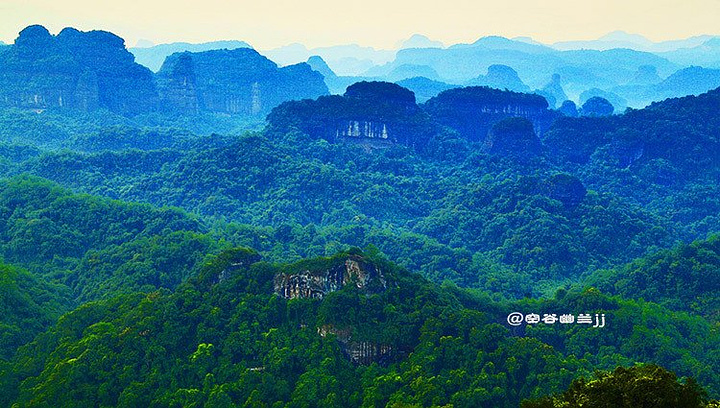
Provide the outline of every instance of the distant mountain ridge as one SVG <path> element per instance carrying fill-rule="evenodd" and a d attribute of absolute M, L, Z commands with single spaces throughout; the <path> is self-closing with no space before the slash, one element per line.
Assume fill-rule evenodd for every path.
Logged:
<path fill-rule="evenodd" d="M 134 57 L 125 49 L 123 39 L 111 33 L 103 31 L 82 32 L 71 28 L 65 28 L 56 36 L 51 35 L 45 27 L 34 25 L 23 29 L 12 46 L 0 55 L 0 64 L 6 72 L 0 78 L 0 105 L 37 109 L 56 108 L 69 108 L 83 110 L 103 108 L 123 114 L 134 114 L 155 110 L 158 102 L 158 96 L 150 70 L 134 62 Z"/>
<path fill-rule="evenodd" d="M 583 49 L 606 50 L 617 48 L 625 48 L 656 53 L 669 52 L 699 46 L 707 41 L 717 37 L 708 35 L 694 36 L 686 39 L 654 42 L 639 34 L 633 34 L 622 31 L 614 31 L 594 40 L 564 41 L 554 43 L 550 46 L 559 50 L 574 50 Z"/>
<path fill-rule="evenodd" d="M 136 62 L 149 68 L 154 72 L 158 71 L 167 57 L 175 53 L 184 52 L 201 52 L 220 49 L 226 49 L 230 50 L 240 48 L 252 48 L 249 44 L 243 41 L 230 40 L 226 41 L 217 41 L 195 44 L 182 42 L 155 45 L 150 47 L 135 47 L 127 49 L 135 56 Z"/>
<path fill-rule="evenodd" d="M 279 68 L 276 64 L 252 49 L 246 48 L 239 48 L 232 50 L 215 50 L 198 53 L 187 52 L 174 54 L 168 57 L 157 75 L 160 93 L 166 105 L 166 109 L 194 113 L 201 110 L 247 116 L 260 116 L 266 114 L 274 107 L 287 100 L 317 97 L 329 93 L 322 76 L 305 63 Z"/>
<path fill-rule="evenodd" d="M 160 73 L 154 75 L 148 68 L 137 63 L 133 54 L 126 49 L 122 38 L 105 31 L 82 32 L 72 28 L 65 28 L 55 37 L 44 27 L 36 25 L 24 28 L 13 45 L 0 52 L 0 66 L 4 67 L 4 74 L 0 76 L 0 106 L 41 110 L 58 108 L 85 111 L 104 109 L 127 116 L 157 112 L 192 114 L 206 112 L 262 117 L 275 106 L 287 100 L 317 97 L 329 93 L 323 79 L 305 63 L 281 68 L 255 51 L 238 42 L 228 43 L 201 44 L 194 48 L 212 47 L 218 45 L 234 45 L 240 48 L 208 51 L 197 53 L 186 52 L 169 55 Z M 174 44 L 167 47 L 153 47 L 154 51 L 166 52 L 173 48 L 188 48 L 188 44 Z"/>

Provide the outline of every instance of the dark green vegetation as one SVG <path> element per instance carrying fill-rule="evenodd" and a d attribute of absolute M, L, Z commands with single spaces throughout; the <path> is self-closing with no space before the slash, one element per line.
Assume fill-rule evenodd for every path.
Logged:
<path fill-rule="evenodd" d="M 570 388 L 559 396 L 543 398 L 535 401 L 527 401 L 522 403 L 521 408 L 543 408 L 566 407 L 570 408 L 583 407 L 591 408 L 598 407 L 610 408 L 659 407 L 695 408 L 704 407 L 718 407 L 718 401 L 707 403 L 704 391 L 690 378 L 684 383 L 678 382 L 676 377 L 672 373 L 654 365 L 642 365 L 626 369 L 621 367 L 612 372 L 600 372 L 595 379 L 588 381 L 581 379 L 574 381 Z"/>
<path fill-rule="evenodd" d="M 358 82 L 342 95 L 287 102 L 270 112 L 265 130 L 238 132 L 243 120 L 202 112 L 209 65 L 242 55 L 282 77 L 279 69 L 250 50 L 175 55 L 163 70 L 166 86 L 195 84 L 174 94 L 192 114 L 160 112 L 121 116 L 110 105 L 87 111 L 48 106 L 41 110 L 0 109 L 0 306 L 0 406 L 39 406 L 390 406 L 517 407 L 523 399 L 536 399 L 565 390 L 579 377 L 636 363 L 657 363 L 687 381 L 658 370 L 660 383 L 704 404 L 697 381 L 714 399 L 720 394 L 719 309 L 720 155 L 720 89 L 697 97 L 670 100 L 619 116 L 562 118 L 539 96 L 474 87 L 446 91 L 422 105 L 409 90 L 387 82 Z M 504 318 L 512 313 L 605 313 L 607 327 L 537 324 L 510 328 Z M 262 92 L 262 85 L 228 71 L 224 81 L 238 86 L 237 92 Z M 251 99 L 248 105 L 219 102 L 217 111 L 239 112 L 259 107 Z M 50 38 L 36 28 L 32 37 L 58 42 L 68 34 Z M 587 382 L 575 382 L 570 391 L 585 395 Z M 612 375 L 645 373 L 632 368 Z M 656 389 L 652 384 L 628 394 Z"/>
<path fill-rule="evenodd" d="M 495 303 L 485 296 L 448 285 L 438 286 L 373 256 L 352 252 L 290 265 L 262 263 L 254 252 L 237 248 L 203 264 L 196 275 L 173 292 L 163 291 L 123 296 L 84 305 L 62 318 L 56 326 L 19 350 L 2 379 L 9 393 L 3 394 L 3 402 L 14 401 L 20 406 L 232 406 L 394 406 L 517 407 L 522 399 L 565 389 L 576 375 L 648 358 L 697 377 L 705 384 L 718 382 L 717 374 L 710 368 L 719 362 L 709 355 L 719 338 L 700 318 L 674 314 L 655 305 L 606 297 L 593 290 L 571 291 L 554 300 Z M 372 293 L 350 284 L 320 300 L 286 299 L 273 294 L 275 277 L 281 273 L 319 272 L 345 265 L 350 259 L 362 261 L 363 269 L 379 268 Z M 604 329 L 555 327 L 514 337 L 501 323 L 509 310 L 551 310 L 579 307 L 586 311 L 612 313 L 612 324 Z M 663 332 L 664 336 L 658 350 L 650 352 L 648 341 Z M 648 332 L 649 318 L 659 326 L 656 333 Z M 696 386 L 686 391 L 692 396 L 699 391 Z M 656 389 L 637 385 L 637 391 Z M 358 358 L 365 364 L 352 364 Z"/>

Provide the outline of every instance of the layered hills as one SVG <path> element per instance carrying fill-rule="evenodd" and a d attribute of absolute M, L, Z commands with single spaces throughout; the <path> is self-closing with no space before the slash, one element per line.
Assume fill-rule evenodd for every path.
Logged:
<path fill-rule="evenodd" d="M 634 404 L 713 408 L 720 393 L 718 366 L 720 179 L 720 89 L 611 114 L 622 93 L 590 88 L 577 106 L 563 97 L 576 92 L 566 77 L 601 78 L 600 72 L 570 65 L 532 85 L 514 65 L 487 67 L 472 75 L 480 84 L 525 83 L 548 96 L 480 86 L 453 87 L 436 79 L 409 78 L 407 87 L 385 81 L 353 81 L 335 96 L 324 85 L 346 82 L 319 57 L 283 68 L 248 47 L 172 53 L 157 74 L 135 63 L 118 36 L 67 29 L 54 37 L 37 25 L 23 31 L 15 44 L 0 50 L 3 100 L 0 115 L 0 406 L 23 406 L 474 407 L 544 407 L 603 404 L 618 398 L 633 398 Z M 545 56 L 547 46 L 497 38 L 445 49 L 425 38 L 415 38 L 402 53 L 496 52 L 511 47 L 517 55 Z M 618 66 L 637 87 L 657 87 L 667 72 L 635 62 L 632 52 L 580 52 L 588 58 L 624 55 L 634 62 Z M 398 77 L 421 72 L 442 77 L 441 69 L 410 63 L 396 66 Z M 232 119 L 265 116 L 267 120 L 254 127 Z M 521 313 L 526 320 L 514 326 L 508 314 Z"/>
<path fill-rule="evenodd" d="M 4 67 L 0 82 L 0 105 L 38 110 L 53 109 L 72 109 L 86 112 L 103 109 L 127 116 L 157 112 L 180 114 L 207 112 L 260 118 L 276 105 L 287 100 L 317 97 L 328 92 L 321 75 L 314 73 L 307 64 L 278 68 L 276 64 L 251 49 L 241 48 L 193 53 L 188 52 L 170 55 L 157 75 L 135 61 L 134 56 L 125 48 L 123 40 L 111 33 L 100 31 L 82 32 L 68 27 L 54 37 L 43 26 L 30 26 L 21 32 L 15 43 L 0 55 L 0 64 Z"/>

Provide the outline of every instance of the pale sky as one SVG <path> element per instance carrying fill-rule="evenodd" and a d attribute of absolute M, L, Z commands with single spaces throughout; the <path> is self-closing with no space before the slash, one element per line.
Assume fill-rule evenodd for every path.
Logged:
<path fill-rule="evenodd" d="M 201 42 L 223 39 L 243 40 L 262 50 L 297 42 L 313 47 L 352 43 L 379 48 L 392 48 L 400 41 L 417 32 L 448 44 L 471 42 L 485 35 L 528 36 L 545 43 L 568 40 L 594 39 L 615 30 L 641 34 L 655 41 L 684 38 L 704 34 L 720 34 L 720 0 L 443 0 L 371 0 L 353 1 L 331 0 L 255 0 L 251 1 L 211 0 L 194 1 L 184 0 L 0 0 L 0 40 L 10 44 L 21 29 L 30 24 L 42 24 L 55 34 L 64 27 L 72 26 L 82 30 L 100 29 L 110 31 L 124 38 L 128 46 L 133 46 L 140 38 L 159 43 L 180 41 Z"/>

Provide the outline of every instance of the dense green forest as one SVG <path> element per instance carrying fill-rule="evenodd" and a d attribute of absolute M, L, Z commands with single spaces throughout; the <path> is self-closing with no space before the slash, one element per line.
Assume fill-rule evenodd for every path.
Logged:
<path fill-rule="evenodd" d="M 479 118 L 487 131 L 466 133 L 467 117 L 452 117 L 455 104 L 498 106 L 519 98 L 537 106 L 538 97 L 476 88 L 452 92 L 418 105 L 410 92 L 395 85 L 361 83 L 342 95 L 285 103 L 268 115 L 267 125 L 209 113 L 187 116 L 156 113 L 127 117 L 104 111 L 0 109 L 0 323 L 0 406 L 187 406 L 312 407 L 356 406 L 537 407 L 574 406 L 580 401 L 660 389 L 694 407 L 711 406 L 720 395 L 720 194 L 720 123 L 716 115 L 720 91 L 663 102 L 618 116 L 565 118 L 541 103 L 520 119 L 496 112 Z M 605 314 L 606 327 L 541 323 L 509 326 L 506 317 L 510 314 Z M 620 387 L 635 374 L 656 379 L 640 390 Z M 351 122 L 364 129 L 345 137 L 339 132 Z M 384 127 L 390 137 L 357 137 Z"/>
<path fill-rule="evenodd" d="M 357 250 L 294 264 L 276 264 L 260 261 L 253 251 L 235 248 L 203 263 L 195 276 L 172 292 L 163 290 L 89 303 L 64 316 L 53 328 L 19 350 L 3 377 L 5 388 L 18 390 L 3 397 L 25 407 L 58 404 L 65 406 L 299 406 L 400 406 L 517 407 L 522 399 L 565 389 L 578 374 L 589 375 L 594 370 L 639 361 L 655 361 L 712 386 L 714 394 L 720 381 L 716 374 L 718 333 L 700 318 L 670 311 L 656 305 L 605 296 L 596 290 L 570 291 L 553 299 L 498 303 L 479 292 L 468 291 L 449 284 L 439 286 L 371 254 L 363 254 Z M 278 274 L 305 271 L 313 273 L 344 265 L 350 259 L 362 261 L 365 269 L 378 268 L 375 290 L 350 284 L 318 301 L 300 298 L 286 299 L 272 293 Z M 525 336 L 514 335 L 501 323 L 509 310 L 569 310 L 611 313 L 610 323 L 605 329 L 585 327 L 532 327 Z M 371 364 L 352 364 L 352 357 L 359 353 Z M 375 350 L 367 356 L 361 354 L 366 349 Z"/>

